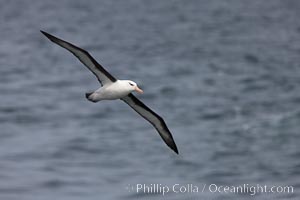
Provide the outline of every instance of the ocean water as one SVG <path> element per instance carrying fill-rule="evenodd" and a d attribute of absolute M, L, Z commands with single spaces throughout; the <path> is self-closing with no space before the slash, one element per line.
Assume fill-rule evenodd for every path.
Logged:
<path fill-rule="evenodd" d="M 0 129 L 0 199 L 46 200 L 107 199 L 264 199 L 299 199 L 300 173 L 300 4 L 298 0 L 250 1 L 229 0 L 225 1 L 206 0 L 194 1 L 159 1 L 133 0 L 123 1 L 97 0 L 85 1 L 73 0 L 51 1 L 15 1 L 1 0 L 0 5 Z M 119 79 L 130 79 L 138 83 L 145 93 L 137 96 L 165 119 L 177 144 L 180 155 L 174 154 L 163 142 L 153 127 L 121 101 L 105 101 L 94 104 L 85 99 L 84 93 L 99 88 L 97 80 L 72 54 L 48 41 L 40 32 L 41 29 L 82 47 L 90 52 L 107 70 Z M 277 188 L 276 192 L 256 192 L 250 188 L 258 185 Z M 232 188 L 243 186 L 249 189 L 239 193 L 224 191 L 225 186 Z M 285 186 L 292 186 L 293 192 L 282 191 Z"/>

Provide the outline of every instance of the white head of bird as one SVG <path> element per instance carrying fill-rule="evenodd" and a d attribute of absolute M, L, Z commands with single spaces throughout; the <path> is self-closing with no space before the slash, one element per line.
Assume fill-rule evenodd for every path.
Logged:
<path fill-rule="evenodd" d="M 139 88 L 135 82 L 130 80 L 123 80 L 121 81 L 124 88 L 125 88 L 130 92 L 136 91 L 137 92 L 142 94 L 143 92 L 143 90 Z"/>

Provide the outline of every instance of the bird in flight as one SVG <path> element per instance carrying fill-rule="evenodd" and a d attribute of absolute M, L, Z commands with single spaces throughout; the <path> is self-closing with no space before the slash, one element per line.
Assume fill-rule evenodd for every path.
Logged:
<path fill-rule="evenodd" d="M 75 56 L 79 59 L 81 63 L 85 65 L 97 78 L 101 85 L 100 88 L 93 92 L 86 93 L 86 98 L 90 101 L 95 103 L 102 100 L 111 100 L 120 99 L 126 103 L 140 115 L 146 120 L 151 123 L 158 132 L 164 141 L 174 152 L 178 154 L 178 150 L 171 133 L 162 117 L 161 117 L 156 113 L 148 107 L 131 93 L 135 91 L 139 93 L 143 93 L 143 91 L 138 87 L 136 83 L 130 80 L 118 80 L 103 68 L 87 51 L 68 42 L 58 38 L 48 33 L 41 31 L 49 40 L 71 52 Z"/>

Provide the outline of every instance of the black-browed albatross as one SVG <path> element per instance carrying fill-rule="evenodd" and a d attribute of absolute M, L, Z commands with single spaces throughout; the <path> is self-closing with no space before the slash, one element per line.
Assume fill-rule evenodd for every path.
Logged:
<path fill-rule="evenodd" d="M 178 150 L 176 145 L 170 132 L 166 124 L 162 118 L 148 107 L 130 92 L 136 91 L 140 93 L 144 92 L 138 87 L 136 83 L 130 80 L 119 80 L 114 77 L 101 66 L 87 51 L 72 44 L 43 31 L 41 31 L 48 39 L 60 46 L 66 49 L 76 56 L 97 78 L 100 83 L 102 87 L 91 93 L 86 93 L 86 97 L 89 101 L 96 102 L 103 100 L 108 100 L 121 99 L 126 103 L 144 118 L 152 124 L 158 132 L 164 141 L 172 150 L 178 154 Z"/>

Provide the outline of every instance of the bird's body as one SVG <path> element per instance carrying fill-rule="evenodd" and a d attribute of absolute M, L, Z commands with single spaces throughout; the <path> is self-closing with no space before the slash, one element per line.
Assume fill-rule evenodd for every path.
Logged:
<path fill-rule="evenodd" d="M 134 90 L 134 87 L 136 87 L 136 85 L 134 82 L 127 80 L 118 80 L 115 82 L 106 84 L 95 91 L 91 93 L 86 93 L 86 97 L 89 98 L 87 99 L 93 102 L 97 102 L 103 100 L 115 100 L 120 99 L 126 96 Z M 133 84 L 133 86 L 131 85 L 129 84 Z M 141 93 L 142 93 L 141 89 L 140 92 Z M 135 89 L 139 90 L 138 88 Z"/>
<path fill-rule="evenodd" d="M 132 94 L 135 90 L 136 92 L 143 93 L 143 91 L 139 88 L 135 82 L 128 80 L 118 80 L 108 72 L 86 51 L 72 44 L 43 31 L 41 31 L 48 39 L 71 52 L 75 56 L 96 76 L 102 87 L 93 92 L 86 93 L 86 97 L 89 101 L 96 102 L 103 100 L 113 100 L 120 99 L 129 105 L 133 109 L 154 126 L 164 141 L 172 150 L 178 154 L 178 150 L 176 145 L 170 132 L 166 124 L 162 118 Z"/>

